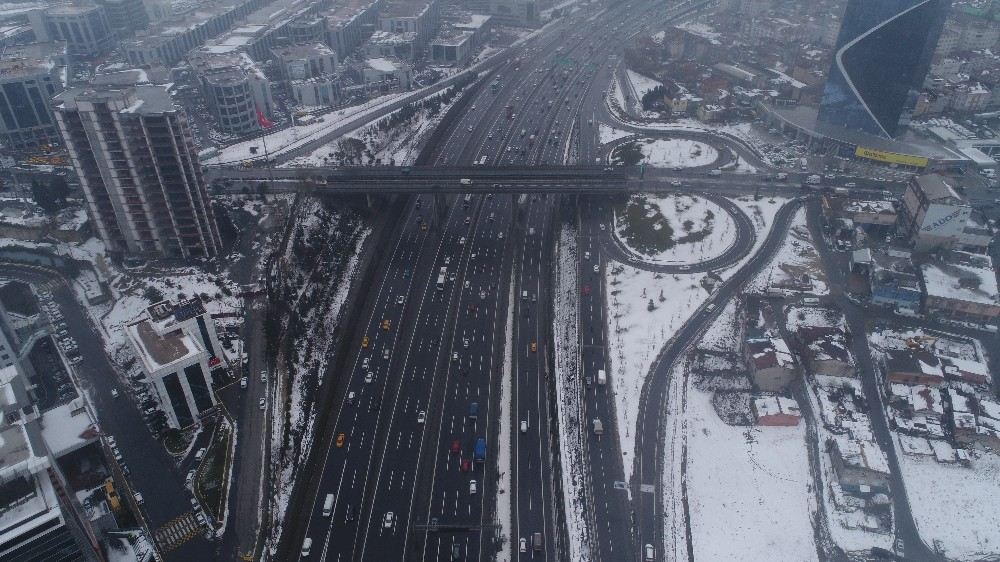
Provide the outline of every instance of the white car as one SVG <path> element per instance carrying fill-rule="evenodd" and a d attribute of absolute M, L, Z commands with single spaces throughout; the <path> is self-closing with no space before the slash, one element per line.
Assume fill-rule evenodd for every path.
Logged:
<path fill-rule="evenodd" d="M 373 380 L 374 376 L 372 371 L 367 371 L 364 379 L 366 384 L 369 384 L 373 382 Z"/>
<path fill-rule="evenodd" d="M 403 305 L 405 301 L 405 296 L 403 295 L 399 295 L 396 300 L 396 304 L 399 305 Z"/>
<path fill-rule="evenodd" d="M 470 344 L 470 340 L 467 338 L 463 338 L 463 347 L 467 349 L 469 348 Z"/>
<path fill-rule="evenodd" d="M 599 264 L 595 264 L 593 267 L 593 271 L 596 273 L 600 271 L 600 267 Z"/>
<path fill-rule="evenodd" d="M 367 370 L 370 364 L 370 357 L 364 357 L 362 361 L 362 365 L 361 365 L 363 370 Z"/>
<path fill-rule="evenodd" d="M 143 505 L 144 503 L 144 499 L 140 492 L 134 492 L 134 496 L 135 500 L 138 505 Z"/>
<path fill-rule="evenodd" d="M 520 432 L 523 433 L 527 433 L 528 428 L 528 424 L 527 420 L 522 420 L 520 423 Z"/>
<path fill-rule="evenodd" d="M 426 412 L 422 410 L 418 412 L 417 419 L 417 423 L 420 424 L 424 424 L 426 420 Z"/>
<path fill-rule="evenodd" d="M 267 371 L 265 370 L 261 370 L 260 373 L 260 381 L 263 383 L 267 383 Z"/>
<path fill-rule="evenodd" d="M 265 398 L 260 398 L 258 404 L 260 410 L 265 410 L 266 408 L 266 402 Z"/>
<path fill-rule="evenodd" d="M 523 553 L 527 552 L 527 543 L 526 538 L 523 537 L 519 539 L 519 553 Z"/>
<path fill-rule="evenodd" d="M 387 529 L 393 527 L 394 517 L 394 513 L 390 511 L 385 513 L 383 520 L 383 527 Z"/>
<path fill-rule="evenodd" d="M 674 180 L 670 182 L 670 185 L 674 187 L 679 187 L 682 185 L 680 181 L 678 180 Z"/>
<path fill-rule="evenodd" d="M 119 396 L 119 391 L 116 389 L 112 389 L 111 392 L 111 396 L 114 398 L 118 398 Z"/>
<path fill-rule="evenodd" d="M 605 231 L 606 229 L 606 225 L 602 223 L 600 225 L 600 229 L 601 231 Z"/>
<path fill-rule="evenodd" d="M 471 479 L 469 483 L 469 492 L 472 496 L 473 495 L 477 494 L 478 489 L 477 485 L 477 481 L 475 479 Z"/>
<path fill-rule="evenodd" d="M 653 546 L 650 544 L 646 544 L 644 548 L 644 562 L 653 562 L 655 558 L 655 552 Z"/>

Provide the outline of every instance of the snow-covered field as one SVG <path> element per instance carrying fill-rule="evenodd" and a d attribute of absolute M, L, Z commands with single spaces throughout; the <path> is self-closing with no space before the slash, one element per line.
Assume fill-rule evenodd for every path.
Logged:
<path fill-rule="evenodd" d="M 626 481 L 630 480 L 633 466 L 635 427 L 641 389 L 653 361 L 664 345 L 710 294 L 698 284 L 705 274 L 658 274 L 615 263 L 610 261 L 606 276 L 609 319 L 609 374 L 616 402 L 617 425 L 622 450 Z M 655 307 L 649 310 L 650 299 Z"/>
<path fill-rule="evenodd" d="M 773 560 L 780 551 L 780 560 L 793 561 L 817 560 L 817 553 L 812 526 L 812 495 L 804 427 L 743 427 L 725 425 L 712 407 L 710 393 L 692 389 L 688 392 L 685 416 L 687 434 L 687 459 L 686 472 L 694 560 Z"/>
<path fill-rule="evenodd" d="M 810 287 L 807 292 L 817 295 L 825 295 L 829 292 L 819 256 L 814 246 L 807 228 L 805 209 L 801 208 L 796 214 L 787 237 L 779 250 L 770 263 L 764 267 L 751 283 L 749 289 L 762 294 L 769 288 L 789 289 L 800 286 L 804 275 L 808 276 Z"/>
<path fill-rule="evenodd" d="M 731 217 L 715 203 L 701 196 L 684 194 L 636 194 L 631 197 L 620 214 L 616 214 L 614 233 L 621 246 L 641 260 L 651 263 L 670 264 L 690 264 L 712 259 L 724 253 L 736 240 L 736 227 Z"/>
<path fill-rule="evenodd" d="M 649 139 L 638 141 L 647 164 L 654 167 L 694 167 L 711 165 L 718 159 L 719 155 L 716 149 L 707 144 L 692 140 L 680 138 L 676 139 Z"/>
<path fill-rule="evenodd" d="M 923 541 L 933 549 L 938 548 L 949 560 L 1000 560 L 1000 465 L 1000 457 L 995 453 L 973 454 L 970 468 L 954 464 L 940 464 L 931 457 L 904 454 L 900 451 L 898 455 L 911 511 Z"/>
<path fill-rule="evenodd" d="M 602 123 L 599 123 L 599 138 L 602 145 L 631 135 L 634 133 L 617 129 Z"/>
<path fill-rule="evenodd" d="M 632 70 L 626 70 L 627 75 L 640 101 L 644 95 L 658 86 L 662 85 L 659 81 L 649 78 Z"/>
<path fill-rule="evenodd" d="M 623 453 L 626 481 L 631 478 L 635 425 L 640 391 L 654 359 L 661 349 L 698 307 L 704 303 L 710 294 L 698 284 L 706 276 L 702 274 L 662 274 L 646 271 L 609 261 L 605 274 L 607 278 L 607 308 L 609 312 L 609 375 L 616 399 L 617 428 Z M 736 202 L 752 216 L 757 233 L 757 238 L 753 251 L 733 267 L 716 273 L 725 279 L 729 277 L 758 251 L 774 221 L 775 214 L 786 199 L 740 200 Z M 654 310 L 647 310 L 652 298 Z M 665 300 L 660 301 L 661 290 Z"/>

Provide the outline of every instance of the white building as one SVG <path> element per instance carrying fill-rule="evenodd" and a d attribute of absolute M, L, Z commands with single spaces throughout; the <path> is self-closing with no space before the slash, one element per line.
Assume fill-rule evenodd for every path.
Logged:
<path fill-rule="evenodd" d="M 914 178 L 909 184 L 901 199 L 903 203 L 898 224 L 899 230 L 908 234 L 917 251 L 921 252 L 952 247 L 959 243 L 972 211 L 970 206 L 956 191 L 952 180 L 937 174 L 929 174 Z"/>
<path fill-rule="evenodd" d="M 162 410 L 166 413 L 168 424 L 175 428 L 183 428 L 195 423 L 200 415 L 214 408 L 216 400 L 212 387 L 211 369 L 223 364 L 222 353 L 213 322 L 198 299 L 194 298 L 176 304 L 166 301 L 152 305 L 136 320 L 126 326 L 126 333 L 145 374 L 155 390 Z"/>
<path fill-rule="evenodd" d="M 273 111 L 273 103 L 270 82 L 246 52 L 233 52 L 217 53 L 202 48 L 189 54 L 188 60 L 199 79 L 206 103 L 214 114 L 217 124 L 222 131 L 239 135 L 252 133 L 261 129 L 264 121 L 260 118 L 269 119 Z"/>
<path fill-rule="evenodd" d="M 365 59 L 365 66 L 363 70 L 363 76 L 366 84 L 391 83 L 405 89 L 410 87 L 412 75 L 412 69 L 410 65 L 403 61 L 394 59 L 384 58 Z"/>
<path fill-rule="evenodd" d="M 0 560 L 100 560 L 97 533 L 90 515 L 98 508 L 84 509 L 75 490 L 70 488 L 70 481 L 59 458 L 89 446 L 84 456 L 92 455 L 95 462 L 100 456 L 97 426 L 80 397 L 40 413 L 31 395 L 32 389 L 23 373 L 15 365 L 0 369 L 0 495 L 5 501 L 0 503 Z"/>

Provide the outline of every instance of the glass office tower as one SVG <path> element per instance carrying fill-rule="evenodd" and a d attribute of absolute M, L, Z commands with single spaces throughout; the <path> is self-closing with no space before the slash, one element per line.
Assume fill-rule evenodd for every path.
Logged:
<path fill-rule="evenodd" d="M 888 138 L 895 136 L 902 121 L 906 121 L 928 70 L 951 0 L 849 0 L 843 19 L 819 112 L 818 121 Z"/>

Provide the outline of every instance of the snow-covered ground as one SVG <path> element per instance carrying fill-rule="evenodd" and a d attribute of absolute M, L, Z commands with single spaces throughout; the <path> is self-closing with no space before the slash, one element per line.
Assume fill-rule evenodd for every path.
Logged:
<path fill-rule="evenodd" d="M 770 288 L 789 290 L 806 287 L 802 282 L 804 275 L 808 276 L 810 288 L 806 292 L 817 295 L 825 295 L 829 292 L 819 256 L 811 239 L 806 223 L 805 207 L 796 213 L 788 235 L 779 250 L 769 264 L 762 269 L 749 286 L 749 290 L 759 293 L 764 293 Z"/>
<path fill-rule="evenodd" d="M 933 549 L 938 549 L 950 560 L 1000 560 L 1000 457 L 995 453 L 972 453 L 970 468 L 955 464 L 943 464 L 935 461 L 934 457 L 903 454 L 897 446 L 898 457 L 912 514 L 922 539 Z"/>
<path fill-rule="evenodd" d="M 699 285 L 705 274 L 661 274 L 646 271 L 609 261 L 605 272 L 608 289 L 606 295 L 609 314 L 609 375 L 616 400 L 617 427 L 623 454 L 626 482 L 631 478 L 635 425 L 640 391 L 654 359 L 661 349 L 698 307 L 704 303 L 710 294 Z M 742 260 L 730 268 L 716 273 L 724 279 L 732 275 L 758 251 L 774 221 L 775 214 L 786 199 L 741 200 L 736 203 L 750 214 L 757 230 L 757 239 L 753 250 Z M 654 310 L 647 310 L 652 298 Z M 665 300 L 660 301 L 661 290 Z"/>
<path fill-rule="evenodd" d="M 779 551 L 781 560 L 794 561 L 817 560 L 817 554 L 812 526 L 813 498 L 803 424 L 793 427 L 729 426 L 721 420 L 712 406 L 710 393 L 692 389 L 688 392 L 685 412 L 687 452 L 686 476 L 694 560 L 773 560 Z M 683 542 L 684 536 L 673 538 Z"/>
<path fill-rule="evenodd" d="M 627 75 L 640 101 L 644 95 L 655 88 L 662 85 L 659 81 L 647 77 L 632 70 L 626 70 Z"/>
<path fill-rule="evenodd" d="M 719 155 L 716 149 L 707 144 L 689 139 L 679 139 L 649 139 L 638 141 L 647 164 L 654 167 L 694 167 L 710 165 L 716 161 Z"/>
<path fill-rule="evenodd" d="M 600 122 L 599 127 L 599 138 L 602 145 L 631 135 L 634 133 L 617 129 Z"/>
<path fill-rule="evenodd" d="M 264 145 L 266 144 L 268 155 L 272 157 L 292 151 L 327 134 L 330 130 L 347 124 L 352 120 L 373 114 L 413 92 L 401 92 L 380 97 L 359 105 L 338 110 L 319 116 L 317 120 L 308 124 L 288 127 L 263 136 L 250 139 L 219 149 L 217 153 L 202 159 L 202 163 L 206 165 L 231 164 L 246 160 L 264 157 Z"/>
<path fill-rule="evenodd" d="M 701 196 L 684 194 L 636 194 L 629 199 L 622 212 L 616 215 L 614 233 L 621 246 L 641 260 L 651 263 L 670 264 L 690 264 L 712 259 L 724 253 L 736 240 L 736 226 L 728 213 L 712 201 Z"/>
<path fill-rule="evenodd" d="M 607 296 L 607 308 L 609 312 L 609 375 L 616 402 L 617 425 L 622 450 L 626 481 L 630 481 L 633 465 L 636 421 L 641 390 L 651 365 L 664 345 L 709 296 L 709 292 L 699 284 L 705 274 L 662 274 L 645 271 L 629 266 L 610 262 L 606 272 Z M 649 310 L 649 300 L 653 301 L 653 310 Z"/>
<path fill-rule="evenodd" d="M 583 411 L 581 403 L 582 392 L 579 375 L 578 288 L 576 231 L 563 226 L 558 242 L 558 259 L 555 274 L 557 285 L 554 292 L 555 330 L 556 347 L 555 352 L 555 364 L 558 422 L 564 510 L 569 540 L 569 559 L 579 562 L 587 562 L 591 559 L 588 545 L 590 538 L 590 527 L 586 524 L 585 439 L 580 418 Z"/>

